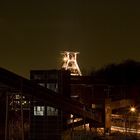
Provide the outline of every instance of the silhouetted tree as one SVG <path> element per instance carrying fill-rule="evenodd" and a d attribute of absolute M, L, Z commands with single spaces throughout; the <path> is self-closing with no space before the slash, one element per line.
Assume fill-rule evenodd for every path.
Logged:
<path fill-rule="evenodd" d="M 122 63 L 118 64 L 110 64 L 103 68 L 102 68 L 99 70 L 93 73 L 90 74 L 93 76 L 93 78 L 107 80 L 105 81 L 109 84 L 125 84 L 129 85 L 140 84 L 140 62 L 138 62 L 131 60 L 127 60 Z"/>

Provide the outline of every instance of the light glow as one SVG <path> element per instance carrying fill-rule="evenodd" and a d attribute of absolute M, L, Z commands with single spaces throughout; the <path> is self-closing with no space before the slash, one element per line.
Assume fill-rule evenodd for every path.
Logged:
<path fill-rule="evenodd" d="M 130 110 L 130 112 L 136 112 L 136 108 L 135 107 L 131 107 Z"/>

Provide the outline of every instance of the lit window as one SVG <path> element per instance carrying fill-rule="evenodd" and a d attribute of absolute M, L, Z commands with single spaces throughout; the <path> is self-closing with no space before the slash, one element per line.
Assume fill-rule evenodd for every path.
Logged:
<path fill-rule="evenodd" d="M 48 106 L 47 107 L 47 116 L 57 116 L 58 114 L 58 109 Z"/>
<path fill-rule="evenodd" d="M 45 107 L 43 106 L 34 106 L 34 115 L 37 116 L 44 116 L 45 114 Z"/>

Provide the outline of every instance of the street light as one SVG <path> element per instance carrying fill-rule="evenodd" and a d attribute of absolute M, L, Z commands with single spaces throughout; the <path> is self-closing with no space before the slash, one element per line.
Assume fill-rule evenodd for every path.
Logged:
<path fill-rule="evenodd" d="M 134 107 L 130 107 L 130 112 L 132 112 L 132 113 L 136 112 L 136 108 Z"/>
<path fill-rule="evenodd" d="M 134 127 L 134 123 L 133 125 L 134 121 L 134 116 L 136 112 L 136 107 L 132 106 L 131 105 L 130 110 L 131 116 L 129 116 L 129 129 L 130 131 L 131 127 Z"/>

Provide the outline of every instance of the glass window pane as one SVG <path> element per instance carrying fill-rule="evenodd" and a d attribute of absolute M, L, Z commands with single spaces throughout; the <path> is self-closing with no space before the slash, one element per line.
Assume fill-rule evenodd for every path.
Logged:
<path fill-rule="evenodd" d="M 44 116 L 45 114 L 45 106 L 34 106 L 34 115 L 37 116 Z"/>

